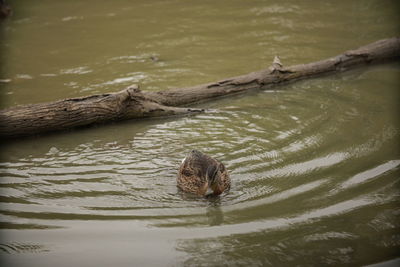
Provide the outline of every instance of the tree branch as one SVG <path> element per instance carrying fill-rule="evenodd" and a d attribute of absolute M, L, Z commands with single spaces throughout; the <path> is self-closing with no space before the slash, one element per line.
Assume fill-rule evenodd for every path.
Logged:
<path fill-rule="evenodd" d="M 190 87 L 173 89 L 155 92 L 141 92 L 137 86 L 132 86 L 117 93 L 103 94 L 39 104 L 18 106 L 0 110 L 0 137 L 5 138 L 11 138 L 47 132 L 63 130 L 82 126 L 136 118 L 166 116 L 197 113 L 205 110 L 176 107 L 223 96 L 234 94 L 254 89 L 264 89 L 281 83 L 285 83 L 318 76 L 324 74 L 341 72 L 358 67 L 400 59 L 400 38 L 391 38 L 378 41 L 354 50 L 350 50 L 334 57 L 311 63 L 284 67 L 278 56 L 275 57 L 270 68 L 247 74 L 222 80 L 217 82 Z"/>

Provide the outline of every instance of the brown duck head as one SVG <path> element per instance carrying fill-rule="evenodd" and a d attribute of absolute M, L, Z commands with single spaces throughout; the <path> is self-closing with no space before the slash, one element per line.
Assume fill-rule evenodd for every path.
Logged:
<path fill-rule="evenodd" d="M 210 191 L 213 195 L 218 195 L 230 188 L 230 180 L 229 175 L 224 165 L 217 160 L 197 150 L 192 150 L 182 162 L 179 170 L 177 182 L 179 188 L 186 192 L 190 192 L 199 195 L 206 195 Z"/>

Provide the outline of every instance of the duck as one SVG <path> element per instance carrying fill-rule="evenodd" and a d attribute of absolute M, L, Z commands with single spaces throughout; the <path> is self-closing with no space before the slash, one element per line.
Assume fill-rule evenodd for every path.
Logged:
<path fill-rule="evenodd" d="M 191 150 L 183 160 L 179 168 L 177 180 L 177 187 L 184 192 L 195 194 L 199 196 L 206 196 L 210 195 L 217 196 L 230 189 L 231 183 L 230 177 L 228 171 L 223 164 L 219 161 L 197 150 Z"/>

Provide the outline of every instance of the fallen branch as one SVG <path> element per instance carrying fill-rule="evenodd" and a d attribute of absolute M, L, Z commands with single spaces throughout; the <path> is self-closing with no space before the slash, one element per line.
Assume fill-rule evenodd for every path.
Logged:
<path fill-rule="evenodd" d="M 204 110 L 165 106 L 145 97 L 136 85 L 128 88 L 116 93 L 89 96 L 87 97 L 67 99 L 55 102 L 18 106 L 0 111 L 0 135 L 4 137 L 14 137 L 30 135 L 46 132 L 62 130 L 99 123 L 137 118 L 168 116 L 199 112 Z"/>
<path fill-rule="evenodd" d="M 262 89 L 269 88 L 280 83 L 296 81 L 296 80 L 315 77 L 323 74 L 341 72 L 358 67 L 395 60 L 400 58 L 400 38 L 390 38 L 381 40 L 359 48 L 355 50 L 350 50 L 337 56 L 313 63 L 284 67 L 277 56 L 275 58 L 270 68 L 240 76 L 225 79 L 217 82 L 186 88 L 182 88 L 156 92 L 145 92 L 147 96 L 165 105 L 174 106 L 184 105 L 220 96 L 223 96 L 253 89 Z"/>
<path fill-rule="evenodd" d="M 323 74 L 341 72 L 357 67 L 395 60 L 400 58 L 400 37 L 381 40 L 359 48 L 355 50 L 351 50 L 337 56 L 313 63 L 284 67 L 278 57 L 275 58 L 270 68 L 240 76 L 234 77 L 211 83 L 185 88 L 181 88 L 155 92 L 141 92 L 137 86 L 130 87 L 117 93 L 94 95 L 86 97 L 69 99 L 48 103 L 18 106 L 0 110 L 0 136 L 4 138 L 11 138 L 67 129 L 113 121 L 138 118 L 197 113 L 205 110 L 176 107 L 254 89 L 264 89 L 285 82 L 289 82 L 318 76 Z"/>

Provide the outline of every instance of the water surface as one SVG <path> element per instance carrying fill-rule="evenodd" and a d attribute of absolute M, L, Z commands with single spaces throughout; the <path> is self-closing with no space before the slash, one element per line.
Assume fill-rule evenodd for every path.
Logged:
<path fill-rule="evenodd" d="M 303 81 L 265 91 L 257 91 L 196 105 L 214 110 L 197 116 L 131 121 L 27 139 L 2 145 L 0 205 L 1 236 L 0 253 L 4 266 L 146 266 L 223 266 L 364 265 L 393 260 L 398 263 L 400 247 L 400 207 L 399 182 L 400 166 L 399 137 L 400 69 L 398 63 L 360 69 L 342 74 Z M 379 39 L 399 35 L 399 7 L 394 1 L 283 2 L 267 1 L 35 1 L 13 1 L 14 16 L 1 23 L 1 73 L 0 94 L 3 107 L 120 90 L 136 82 L 144 90 L 159 90 L 208 82 L 268 67 L 277 53 L 286 65 L 305 63 L 323 59 Z M 216 199 L 205 199 L 181 194 L 176 187 L 177 168 L 187 152 L 196 148 L 221 160 L 230 171 L 233 183 L 231 191 Z"/>

